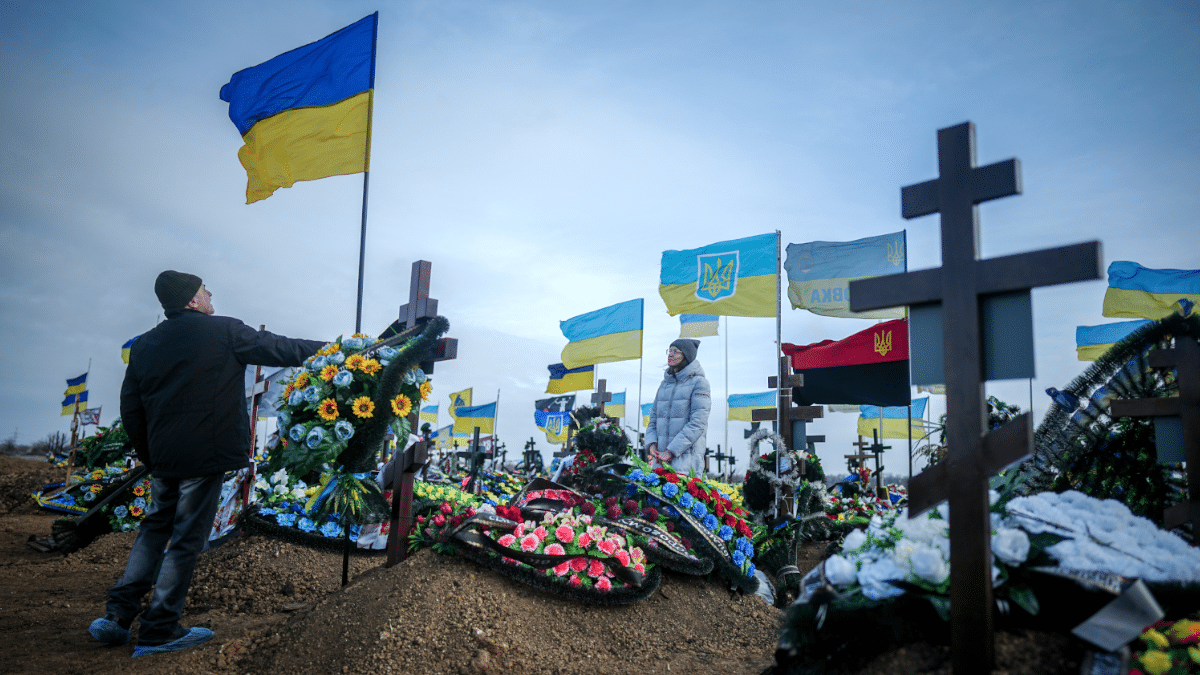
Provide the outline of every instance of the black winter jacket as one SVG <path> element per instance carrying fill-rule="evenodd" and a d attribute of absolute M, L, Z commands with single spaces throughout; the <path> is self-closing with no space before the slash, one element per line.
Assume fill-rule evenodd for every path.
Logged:
<path fill-rule="evenodd" d="M 133 342 L 121 394 L 121 418 L 140 460 L 159 478 L 186 478 L 218 474 L 248 466 L 250 428 L 245 395 L 245 365 L 297 366 L 323 346 L 322 342 L 287 338 L 263 331 L 256 331 L 235 318 L 208 315 L 188 308 L 166 311 L 166 320 Z"/>

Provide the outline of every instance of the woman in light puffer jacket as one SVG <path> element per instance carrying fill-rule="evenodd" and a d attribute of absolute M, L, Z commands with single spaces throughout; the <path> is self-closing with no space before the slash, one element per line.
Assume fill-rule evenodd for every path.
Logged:
<path fill-rule="evenodd" d="M 668 465 L 679 473 L 691 472 L 698 476 L 703 475 L 703 457 L 706 446 L 706 432 L 711 406 L 711 390 L 702 368 L 695 358 L 700 341 L 689 339 L 678 339 L 671 343 L 667 360 L 668 366 L 654 400 L 645 437 L 648 453 L 652 461 Z"/>

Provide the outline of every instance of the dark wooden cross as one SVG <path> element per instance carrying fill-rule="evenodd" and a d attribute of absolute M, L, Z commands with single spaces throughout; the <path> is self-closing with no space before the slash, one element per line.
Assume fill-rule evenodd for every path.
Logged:
<path fill-rule="evenodd" d="M 720 445 L 718 444 L 717 454 L 713 457 L 716 459 L 718 466 L 718 473 L 722 475 L 724 474 L 723 467 L 723 462 L 728 459 L 732 470 L 734 456 L 730 454 L 728 455 L 723 453 Z"/>
<path fill-rule="evenodd" d="M 413 453 L 406 452 L 398 458 L 392 488 L 392 515 L 387 544 L 388 557 L 387 568 L 403 560 L 407 555 L 407 543 L 414 521 L 412 514 L 413 481 L 416 472 L 422 468 L 428 459 L 428 438 L 413 445 Z M 399 317 L 379 337 L 386 338 L 409 332 L 415 337 L 424 323 L 437 315 L 437 300 L 429 297 L 431 262 L 420 260 L 413 263 L 411 272 L 409 302 L 399 308 Z M 420 363 L 423 373 L 432 374 L 435 361 L 454 360 L 457 354 L 457 339 L 444 337 L 439 339 L 430 360 Z M 411 430 L 419 427 L 419 401 L 408 418 Z M 343 560 L 343 586 L 347 580 L 348 557 Z"/>
<path fill-rule="evenodd" d="M 864 441 L 861 435 L 858 435 L 858 442 L 852 443 L 858 450 L 857 454 L 844 456 L 848 460 L 848 471 L 852 471 L 860 466 L 863 460 L 874 459 L 874 455 L 866 453 L 866 448 L 870 447 L 871 443 Z"/>
<path fill-rule="evenodd" d="M 910 338 L 915 349 L 941 347 L 947 398 L 947 459 L 913 478 L 909 494 L 910 518 L 948 498 L 951 506 L 951 626 L 953 671 L 958 674 L 991 672 L 994 656 L 988 477 L 1030 453 L 1032 445 L 1032 424 L 1027 413 L 988 435 L 984 400 L 985 350 L 1011 341 L 1033 344 L 1031 327 L 1020 336 L 982 328 L 997 323 L 985 310 L 1007 300 L 1024 301 L 1027 318 L 1030 288 L 1100 278 L 1100 243 L 1093 242 L 990 259 L 979 260 L 978 203 L 1021 193 L 1019 164 L 1016 158 L 978 168 L 975 163 L 975 129 L 971 121 L 938 131 L 939 178 L 901 188 L 902 216 L 909 219 L 940 212 L 942 267 L 849 282 L 851 311 L 910 305 L 911 314 L 940 304 L 942 327 L 940 336 L 923 345 L 910 320 Z M 1032 351 L 1030 347 L 1028 371 L 1032 373 Z"/>
<path fill-rule="evenodd" d="M 524 446 L 523 459 L 526 472 L 531 476 L 538 472 L 534 465 L 540 464 L 541 452 L 535 449 L 535 441 L 532 436 Z"/>
<path fill-rule="evenodd" d="M 1189 521 L 1195 526 L 1200 524 L 1200 346 L 1191 336 L 1176 336 L 1173 349 L 1154 349 L 1148 353 L 1149 365 L 1156 368 L 1176 368 L 1176 380 L 1179 391 L 1178 397 L 1113 400 L 1111 407 L 1113 417 L 1156 417 L 1156 439 L 1161 444 L 1163 440 L 1160 433 L 1167 418 L 1178 417 L 1181 424 L 1184 459 L 1187 465 L 1188 499 L 1164 511 L 1164 526 L 1169 529 L 1180 526 Z"/>
<path fill-rule="evenodd" d="M 779 376 L 768 377 L 768 387 L 774 389 L 779 389 L 779 404 L 777 409 L 756 409 L 751 411 L 752 421 L 776 421 L 782 419 L 784 423 L 779 424 L 780 434 L 788 449 L 808 450 L 809 444 L 823 441 L 824 437 L 806 436 L 806 424 L 825 415 L 823 406 L 792 406 L 791 387 L 803 386 L 803 374 L 791 374 L 790 358 L 782 355 L 779 361 Z"/>
<path fill-rule="evenodd" d="M 598 382 L 597 391 L 591 395 L 591 402 L 598 408 L 601 415 L 610 422 L 615 424 L 619 422 L 618 418 L 608 416 L 605 411 L 605 404 L 612 400 L 612 393 L 606 390 L 606 380 L 601 378 Z"/>
<path fill-rule="evenodd" d="M 386 338 L 409 331 L 416 333 L 416 328 L 437 315 L 438 301 L 429 297 L 431 269 L 432 265 L 429 261 L 418 260 L 412 264 L 409 301 L 399 308 L 399 317 L 379 337 Z M 457 354 L 457 339 L 444 337 L 438 340 L 432 358 L 420 364 L 422 371 L 430 375 L 433 371 L 435 362 L 455 359 Z"/>
<path fill-rule="evenodd" d="M 490 455 L 494 456 L 494 452 L 490 453 L 485 451 L 481 448 L 479 440 L 480 428 L 474 427 L 472 442 L 465 451 L 457 452 L 455 456 L 469 460 L 469 479 L 465 491 L 478 495 L 480 491 L 480 483 L 477 476 L 483 465 L 484 459 Z"/>
<path fill-rule="evenodd" d="M 887 500 L 887 491 L 882 485 L 882 473 L 885 468 L 881 463 L 881 459 L 884 451 L 892 448 L 882 444 L 877 429 L 872 429 L 873 441 L 870 447 L 871 451 L 874 453 L 876 477 L 877 481 L 876 494 L 878 499 Z"/>
<path fill-rule="evenodd" d="M 413 482 L 415 475 L 427 463 L 429 440 L 422 439 L 406 449 L 397 448 L 393 475 L 391 513 L 387 545 L 387 561 L 385 567 L 391 567 L 407 558 L 407 539 L 415 522 L 412 513 Z M 418 414 L 415 407 L 408 417 L 410 428 L 418 422 Z M 345 583 L 346 569 L 343 573 Z"/>

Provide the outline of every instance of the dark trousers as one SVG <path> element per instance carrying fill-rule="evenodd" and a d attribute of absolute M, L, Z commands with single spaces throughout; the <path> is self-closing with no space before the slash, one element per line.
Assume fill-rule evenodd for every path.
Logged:
<path fill-rule="evenodd" d="M 154 591 L 149 608 L 140 618 L 139 640 L 163 639 L 174 632 L 181 617 L 198 555 L 204 548 L 212 527 L 223 483 L 223 474 L 193 478 L 153 478 L 151 491 L 152 497 L 121 580 L 108 593 L 107 612 L 121 619 L 133 620 L 141 610 L 142 599 L 153 585 Z"/>

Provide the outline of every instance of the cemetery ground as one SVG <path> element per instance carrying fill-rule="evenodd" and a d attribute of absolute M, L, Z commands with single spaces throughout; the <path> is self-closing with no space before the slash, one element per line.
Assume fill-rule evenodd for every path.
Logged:
<path fill-rule="evenodd" d="M 37 509 L 29 492 L 61 478 L 61 472 L 38 458 L 0 457 L 0 673 L 184 673 L 503 673 L 507 675 L 566 673 L 762 673 L 772 667 L 782 613 L 755 596 L 734 594 L 720 581 L 666 573 L 660 591 L 644 601 L 623 607 L 595 607 L 543 593 L 460 559 L 424 550 L 391 569 L 383 569 L 384 556 L 351 556 L 349 585 L 341 588 L 342 555 L 245 533 L 201 555 L 182 622 L 212 628 L 217 635 L 211 642 L 183 652 L 130 659 L 131 647 L 104 647 L 92 640 L 85 629 L 101 613 L 106 590 L 120 575 L 136 533 L 107 534 L 73 554 L 39 553 L 25 544 L 31 535 L 45 538 L 57 516 Z M 997 671 L 1010 674 L 1078 672 L 1078 654 L 1064 634 L 1024 632 L 996 634 Z M 924 643 L 892 646 L 877 656 L 842 667 L 832 663 L 829 672 L 869 674 L 950 673 L 949 647 Z M 815 542 L 804 547 L 797 565 L 808 570 L 821 559 L 826 545 Z M 873 636 L 862 635 L 865 647 Z"/>

